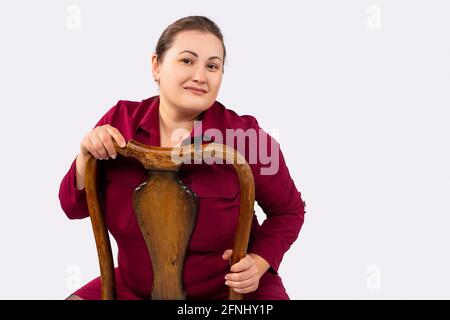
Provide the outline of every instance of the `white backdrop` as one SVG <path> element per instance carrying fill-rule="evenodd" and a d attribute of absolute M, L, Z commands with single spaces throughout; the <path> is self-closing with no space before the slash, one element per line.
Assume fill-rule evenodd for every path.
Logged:
<path fill-rule="evenodd" d="M 0 23 L 1 169 L 0 234 L 0 299 L 62 299 L 99 273 L 96 250 L 89 219 L 69 221 L 60 207 L 58 196 L 59 184 L 77 153 L 81 139 L 107 110 L 120 99 L 139 101 L 158 93 L 150 71 L 150 56 L 162 31 L 176 19 L 189 15 L 205 15 L 217 23 L 223 32 L 228 55 L 222 87 L 217 100 L 240 114 L 253 114 L 265 130 L 279 129 L 279 140 L 292 176 L 307 205 L 305 221 L 298 239 L 285 256 L 279 270 L 291 299 L 383 299 L 450 298 L 449 222 L 450 158 L 449 145 L 450 25 L 448 1 L 365 0 L 255 1 L 48 1 L 1 0 Z M 257 217 L 264 219 L 260 209 Z"/>

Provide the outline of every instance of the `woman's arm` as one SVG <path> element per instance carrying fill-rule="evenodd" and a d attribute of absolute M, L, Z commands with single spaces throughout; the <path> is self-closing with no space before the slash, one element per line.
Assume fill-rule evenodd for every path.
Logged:
<path fill-rule="evenodd" d="M 82 219 L 88 217 L 89 215 L 87 204 L 85 189 L 79 189 L 76 183 L 77 175 L 77 159 L 74 159 L 68 171 L 61 181 L 59 192 L 59 198 L 61 206 L 66 215 L 70 219 Z"/>
<path fill-rule="evenodd" d="M 87 158 L 81 151 L 73 161 L 68 171 L 60 183 L 59 196 L 61 207 L 69 219 L 82 219 L 89 216 L 86 195 L 84 187 L 84 175 Z M 97 123 L 93 128 L 107 124 L 111 124 L 117 118 L 118 108 L 121 103 L 119 102 L 110 109 Z"/>
<path fill-rule="evenodd" d="M 277 273 L 280 264 L 285 253 L 298 237 L 299 233 L 304 221 L 305 205 L 300 193 L 297 189 L 288 169 L 282 152 L 280 146 L 277 141 L 263 130 L 256 124 L 255 128 L 263 133 L 260 137 L 266 139 L 267 154 L 270 154 L 271 164 L 263 166 L 259 160 L 257 164 L 251 166 L 255 182 L 255 199 L 266 215 L 266 219 L 253 235 L 252 243 L 249 252 L 256 254 L 268 262 L 271 268 L 270 272 Z M 266 169 L 271 166 L 271 170 Z M 259 146 L 265 146 L 260 143 Z"/>

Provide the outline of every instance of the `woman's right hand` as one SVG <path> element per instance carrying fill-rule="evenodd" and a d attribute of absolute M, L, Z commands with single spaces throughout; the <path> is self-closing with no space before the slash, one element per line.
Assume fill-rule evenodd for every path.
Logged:
<path fill-rule="evenodd" d="M 89 132 L 82 140 L 80 144 L 80 152 L 85 158 L 91 153 L 96 159 L 101 160 L 108 160 L 110 156 L 111 158 L 115 159 L 117 155 L 113 142 L 114 139 L 120 147 L 125 148 L 126 142 L 123 136 L 118 129 L 108 124 L 96 127 Z"/>
<path fill-rule="evenodd" d="M 115 159 L 117 155 L 113 142 L 114 139 L 121 148 L 126 147 L 126 142 L 123 136 L 118 129 L 107 124 L 105 125 L 96 127 L 89 132 L 82 140 L 80 144 L 80 151 L 76 160 L 76 188 L 81 191 L 85 186 L 84 182 L 85 168 L 89 154 L 100 160 L 112 158 Z"/>

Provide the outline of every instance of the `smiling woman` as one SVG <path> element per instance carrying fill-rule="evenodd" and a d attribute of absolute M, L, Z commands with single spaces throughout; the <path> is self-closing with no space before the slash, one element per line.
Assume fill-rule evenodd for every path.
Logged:
<path fill-rule="evenodd" d="M 194 137 L 206 142 L 220 136 L 225 137 L 229 129 L 254 133 L 254 139 L 242 138 L 243 147 L 251 154 L 241 152 L 249 163 L 254 177 L 255 187 L 255 199 L 268 217 L 261 226 L 254 215 L 247 255 L 234 265 L 229 265 L 240 206 L 240 193 L 234 170 L 227 164 L 184 164 L 179 174 L 181 182 L 196 192 L 199 200 L 197 220 L 186 255 L 183 280 L 188 299 L 225 299 L 228 295 L 228 287 L 243 295 L 245 299 L 289 299 L 277 271 L 283 256 L 298 236 L 304 219 L 304 202 L 291 177 L 277 142 L 260 128 L 256 119 L 248 115 L 241 116 L 216 101 L 223 77 L 226 52 L 222 34 L 217 25 L 206 16 L 189 16 L 176 21 L 165 29 L 160 38 L 151 59 L 153 76 L 159 88 L 160 94 L 138 102 L 121 100 L 106 113 L 81 141 L 79 153 L 61 182 L 59 194 L 62 209 L 70 219 L 81 219 L 89 216 L 84 185 L 85 164 L 91 155 L 101 160 L 115 159 L 101 162 L 102 181 L 105 221 L 118 246 L 118 265 L 115 272 L 118 299 L 145 299 L 149 297 L 153 281 L 152 264 L 134 212 L 131 201 L 135 188 L 148 179 L 147 172 L 130 159 L 117 156 L 113 140 L 122 147 L 131 139 L 147 145 L 161 147 L 173 147 L 192 143 Z M 101 299 L 101 278 L 96 278 L 72 294 L 68 299 Z M 276 158 L 276 170 L 264 171 L 267 160 L 260 155 L 269 155 L 272 160 Z M 199 122 L 201 130 L 194 130 Z M 184 136 L 176 135 L 184 129 Z M 257 152 L 257 158 L 250 152 Z"/>
<path fill-rule="evenodd" d="M 225 58 L 225 50 L 222 40 L 214 33 L 196 30 L 184 30 L 172 35 L 171 46 L 167 47 L 164 33 L 162 43 L 157 45 L 156 52 L 152 57 L 152 71 L 160 89 L 160 103 L 161 113 L 167 118 L 174 114 L 174 110 L 183 112 L 185 120 L 191 121 L 200 113 L 204 111 L 213 104 L 218 94 L 221 84 L 224 71 L 223 66 Z M 169 28 L 169 34 L 173 31 Z"/>

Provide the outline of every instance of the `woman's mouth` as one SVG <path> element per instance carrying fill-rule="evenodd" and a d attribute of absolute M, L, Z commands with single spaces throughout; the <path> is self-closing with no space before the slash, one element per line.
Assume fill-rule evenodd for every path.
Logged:
<path fill-rule="evenodd" d="M 202 89 L 198 89 L 190 87 L 185 87 L 187 88 L 183 88 L 189 91 L 194 94 L 199 95 L 205 94 L 206 92 Z"/>

